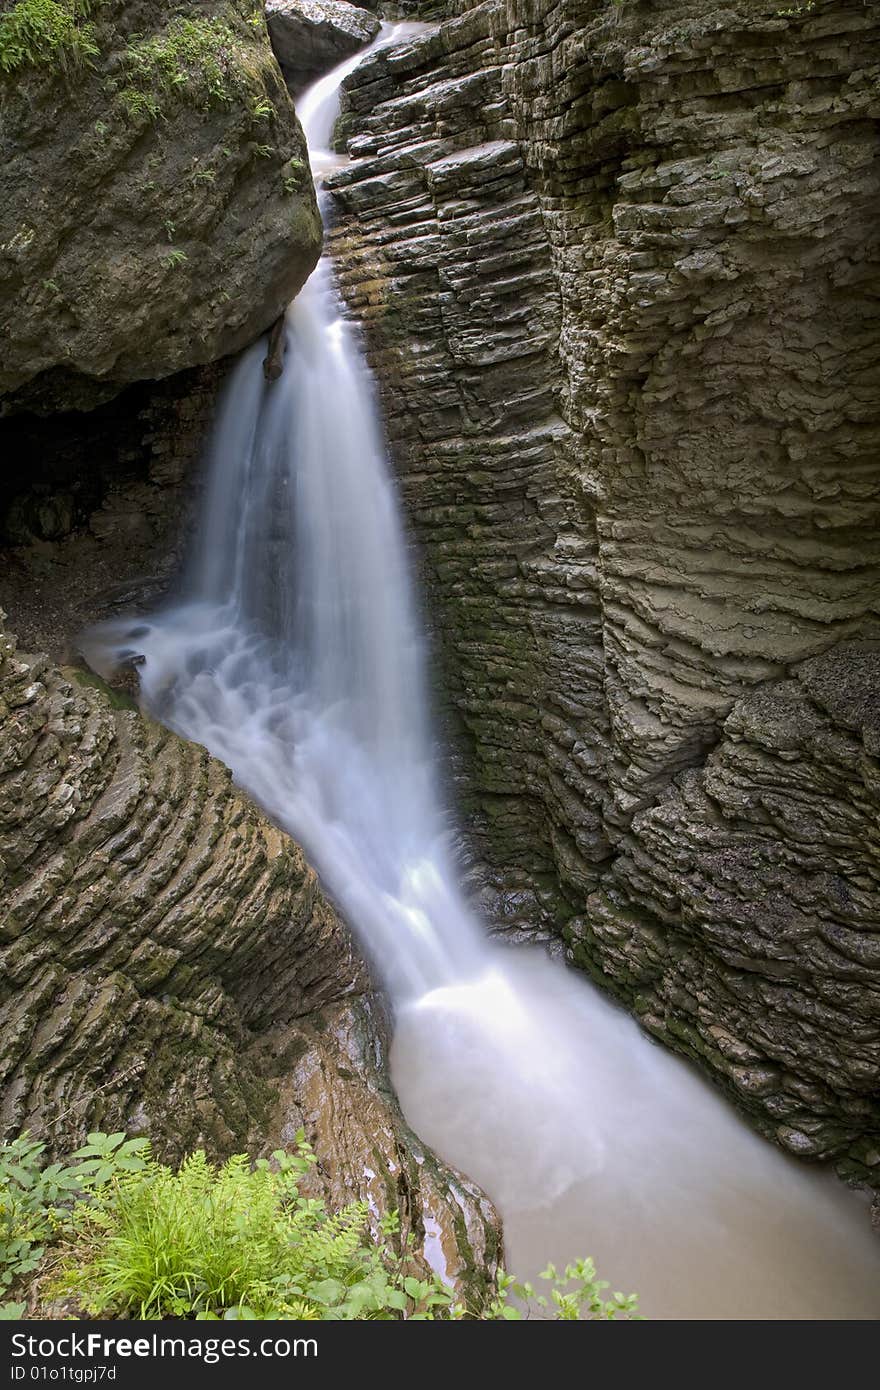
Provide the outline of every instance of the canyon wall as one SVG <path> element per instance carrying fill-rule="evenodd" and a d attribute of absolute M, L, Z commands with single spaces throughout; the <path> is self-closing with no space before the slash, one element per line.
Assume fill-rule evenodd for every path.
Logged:
<path fill-rule="evenodd" d="M 880 933 L 880 645 L 878 251 L 880 13 L 858 0 L 790 5 L 695 0 L 495 0 L 460 11 L 402 50 L 374 55 L 348 79 L 343 118 L 353 162 L 331 179 L 337 214 L 331 235 L 344 295 L 364 326 L 409 515 L 419 543 L 461 808 L 484 867 L 484 904 L 497 924 L 560 932 L 572 958 L 628 1004 L 654 1034 L 704 1064 L 774 1139 L 796 1154 L 836 1159 L 844 1172 L 880 1184 Z"/>

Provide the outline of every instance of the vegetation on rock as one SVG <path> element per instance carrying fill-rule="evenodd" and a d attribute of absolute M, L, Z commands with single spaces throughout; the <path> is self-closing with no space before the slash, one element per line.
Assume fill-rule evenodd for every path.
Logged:
<path fill-rule="evenodd" d="M 11 10 L 0 18 L 0 72 L 11 73 L 28 66 L 52 65 L 68 72 L 87 63 L 99 53 L 93 25 L 87 21 L 94 7 L 94 0 L 18 0 Z"/>
<path fill-rule="evenodd" d="M 302 133 L 268 39 L 262 12 L 251 0 L 219 0 L 210 6 L 143 0 L 20 0 L 0 21 L 0 328 L 9 342 L 0 370 L 2 410 L 90 408 L 135 380 L 158 378 L 236 352 L 277 319 L 313 267 L 321 246 L 321 225 L 309 176 L 291 184 L 291 161 L 308 162 Z M 167 256 L 168 222 L 175 227 L 173 246 L 187 258 Z"/>
<path fill-rule="evenodd" d="M 551 1282 L 549 1299 L 502 1273 L 481 1308 L 468 1307 L 459 1294 L 435 1277 L 420 1278 L 409 1242 L 401 1241 L 397 1212 L 373 1222 L 367 1202 L 353 1202 L 332 1213 L 321 1200 L 301 1195 L 300 1182 L 317 1160 L 300 1130 L 295 1153 L 276 1150 L 271 1160 L 235 1155 L 217 1167 L 200 1150 L 189 1155 L 175 1170 L 154 1160 L 148 1139 L 96 1132 L 65 1162 L 42 1166 L 44 1147 L 26 1134 L 0 1148 L 0 1294 L 15 1286 L 21 1291 L 38 1270 L 40 1298 L 72 1300 L 85 1315 L 141 1318 L 357 1320 L 361 1319 L 518 1319 L 524 1315 L 511 1297 L 536 1305 L 561 1320 L 635 1318 L 637 1298 L 616 1293 L 607 1301 L 591 1260 L 578 1261 L 561 1275 L 550 1265 L 543 1276 Z M 6 1302 L 0 1309 L 5 1319 L 24 1316 L 28 1302 Z"/>
<path fill-rule="evenodd" d="M 177 14 L 164 28 L 147 35 L 135 35 L 122 55 L 125 81 L 118 94 L 123 107 L 132 115 L 148 114 L 153 119 L 160 117 L 164 102 L 174 95 L 184 96 L 200 109 L 228 105 L 237 97 L 250 96 L 252 112 L 257 120 L 274 115 L 276 110 L 267 99 L 265 88 L 265 64 L 256 57 L 251 39 L 245 42 L 232 24 L 221 18 Z"/>

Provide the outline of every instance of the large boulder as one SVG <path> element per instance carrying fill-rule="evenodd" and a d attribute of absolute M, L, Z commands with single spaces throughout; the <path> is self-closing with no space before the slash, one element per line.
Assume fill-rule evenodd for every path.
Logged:
<path fill-rule="evenodd" d="M 266 10 L 269 35 L 280 65 L 292 91 L 299 91 L 309 82 L 359 50 L 375 38 L 381 26 L 381 21 L 367 10 L 347 3 L 343 0 L 267 0 Z"/>
<path fill-rule="evenodd" d="M 76 0 L 46 0 L 37 13 L 32 0 L 19 0 L 0 17 L 0 333 L 4 341 L 0 386 L 4 410 L 88 407 L 134 380 L 161 377 L 241 349 L 275 319 L 304 283 L 320 252 L 321 230 L 303 136 L 262 22 L 255 22 L 252 0 L 170 6 L 157 0 L 110 0 L 91 8 Z"/>

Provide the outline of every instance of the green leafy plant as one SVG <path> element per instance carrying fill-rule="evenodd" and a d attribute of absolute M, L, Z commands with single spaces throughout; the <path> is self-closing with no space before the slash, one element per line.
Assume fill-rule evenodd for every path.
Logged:
<path fill-rule="evenodd" d="M 159 119 L 169 100 L 179 98 L 203 110 L 230 104 L 237 95 L 248 98 L 252 119 L 263 119 L 275 113 L 268 99 L 265 84 L 271 69 L 268 52 L 255 48 L 249 19 L 235 19 L 233 24 L 217 17 L 195 16 L 177 13 L 157 33 L 133 36 L 123 55 L 121 79 L 115 81 L 116 97 L 129 118 Z"/>
<path fill-rule="evenodd" d="M 94 6 L 94 0 L 19 0 L 9 11 L 0 18 L 0 71 L 10 73 L 29 66 L 56 66 L 67 74 L 90 63 L 99 53 L 93 26 L 86 21 Z"/>
<path fill-rule="evenodd" d="M 186 252 L 179 248 L 175 248 L 168 253 L 163 259 L 163 263 L 166 268 L 171 269 L 176 268 L 185 263 L 188 259 Z"/>
<path fill-rule="evenodd" d="M 42 1260 L 47 1243 L 56 1239 L 70 1217 L 73 1206 L 89 1190 L 120 1172 L 133 1172 L 144 1166 L 142 1155 L 147 1141 L 139 1139 L 126 1140 L 123 1133 L 108 1135 L 97 1132 L 89 1135 L 87 1145 L 73 1154 L 67 1162 L 44 1165 L 45 1145 L 33 1139 L 26 1133 L 0 1147 L 0 1294 L 34 1271 Z"/>
<path fill-rule="evenodd" d="M 535 1310 L 558 1319 L 629 1319 L 637 1316 L 635 1298 L 616 1293 L 606 1300 L 591 1260 L 570 1265 L 561 1277 L 551 1265 L 541 1276 L 551 1282 L 549 1298 L 502 1272 L 482 1307 L 469 1307 L 436 1277 L 422 1275 L 413 1258 L 412 1237 L 401 1241 L 399 1215 L 393 1211 L 376 1223 L 363 1201 L 329 1213 L 323 1201 L 301 1194 L 301 1180 L 317 1161 L 301 1130 L 294 1153 L 280 1151 L 253 1164 L 242 1154 L 216 1166 L 197 1150 L 175 1170 L 154 1160 L 147 1140 L 97 1132 L 63 1164 L 42 1165 L 43 1146 L 26 1136 L 0 1147 L 0 1295 L 39 1270 L 48 1296 L 74 1299 L 87 1315 L 143 1318 L 352 1320 L 357 1319 L 521 1319 Z M 0 1318 L 22 1317 L 25 1303 L 0 1303 Z"/>
<path fill-rule="evenodd" d="M 284 190 L 291 195 L 299 191 L 302 186 L 305 167 L 303 161 L 294 157 L 287 161 L 282 172 L 283 176 L 282 183 Z"/>
<path fill-rule="evenodd" d="M 355 1202 L 330 1215 L 319 1200 L 300 1196 L 299 1179 L 316 1160 L 301 1134 L 295 1155 L 280 1151 L 252 1166 L 246 1156 L 235 1156 L 217 1168 L 199 1151 L 186 1158 L 177 1171 L 151 1160 L 141 1172 L 116 1174 L 108 1185 L 77 1205 L 62 1250 L 55 1286 L 58 1293 L 77 1298 L 89 1313 L 117 1312 L 148 1320 L 166 1317 L 343 1319 L 397 1315 L 405 1310 L 409 1296 L 393 1282 L 398 1260 L 383 1239 L 374 1243 L 368 1232 L 369 1211 L 366 1203 Z M 433 1287 L 425 1298 L 426 1309 L 435 1295 Z"/>
<path fill-rule="evenodd" d="M 141 1172 L 147 1168 L 149 1160 L 149 1142 L 143 1138 L 126 1139 L 123 1132 L 108 1134 L 101 1132 L 89 1133 L 87 1144 L 74 1152 L 72 1158 L 78 1161 L 75 1170 L 81 1184 L 90 1187 L 107 1183 L 115 1176 Z"/>

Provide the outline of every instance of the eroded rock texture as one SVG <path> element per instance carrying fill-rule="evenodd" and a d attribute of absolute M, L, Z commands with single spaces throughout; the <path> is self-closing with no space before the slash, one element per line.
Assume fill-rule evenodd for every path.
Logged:
<path fill-rule="evenodd" d="M 93 51 L 83 59 L 54 53 L 43 38 L 30 44 L 30 57 L 0 76 L 0 331 L 4 340 L 0 385 L 3 410 L 87 408 L 133 381 L 156 378 L 212 361 L 249 343 L 281 313 L 307 278 L 320 252 L 321 233 L 304 140 L 263 24 L 250 0 L 171 5 L 152 0 L 104 0 L 83 9 L 78 24 Z M 5 3 L 0 23 L 5 25 L 18 7 Z"/>
<path fill-rule="evenodd" d="M 288 1145 L 303 1125 L 320 1159 L 315 1181 L 335 1202 L 367 1196 L 375 1213 L 399 1205 L 426 1252 L 454 1278 L 492 1271 L 499 1238 L 491 1207 L 474 1187 L 439 1163 L 407 1130 L 387 1083 L 383 1021 L 371 1000 L 365 969 L 300 850 L 232 786 L 230 772 L 197 745 L 186 743 L 80 672 L 62 672 L 42 658 L 21 655 L 5 632 L 0 645 L 0 993 L 4 1021 L 0 1067 L 0 1132 L 7 1137 L 26 1128 L 64 1149 L 94 1127 L 149 1133 L 161 1154 L 179 1155 L 199 1145 L 216 1154 Z"/>
<path fill-rule="evenodd" d="M 877 841 L 876 616 L 880 605 L 878 361 L 878 7 L 850 0 L 810 4 L 508 0 L 467 9 L 406 49 L 376 55 L 351 77 L 345 105 L 353 164 L 334 177 L 342 290 L 365 325 L 407 503 L 423 549 L 429 610 L 436 615 L 451 716 L 459 725 L 458 784 L 495 890 L 486 897 L 501 922 L 550 924 L 567 936 L 573 956 L 639 1011 L 649 1028 L 710 1067 L 779 1141 L 797 1153 L 837 1157 L 849 1171 L 880 1181 Z"/>

